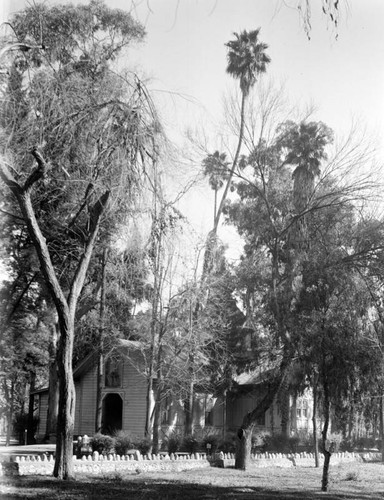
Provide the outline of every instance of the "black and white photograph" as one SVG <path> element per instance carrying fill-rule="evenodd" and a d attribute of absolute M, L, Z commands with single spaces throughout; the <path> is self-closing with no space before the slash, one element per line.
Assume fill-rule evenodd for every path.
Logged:
<path fill-rule="evenodd" d="M 270 500 L 384 500 L 384 1 L 373 0 L 2 0 L 0 7 L 0 497 L 5 499 Z"/>

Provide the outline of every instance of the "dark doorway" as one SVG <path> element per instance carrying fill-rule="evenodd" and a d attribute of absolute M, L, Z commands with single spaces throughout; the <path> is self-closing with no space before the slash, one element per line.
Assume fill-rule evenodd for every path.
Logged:
<path fill-rule="evenodd" d="M 112 434 L 117 431 L 122 429 L 122 421 L 123 403 L 122 399 L 120 395 L 115 393 L 110 393 L 105 396 L 103 400 L 102 427 L 102 434 Z"/>

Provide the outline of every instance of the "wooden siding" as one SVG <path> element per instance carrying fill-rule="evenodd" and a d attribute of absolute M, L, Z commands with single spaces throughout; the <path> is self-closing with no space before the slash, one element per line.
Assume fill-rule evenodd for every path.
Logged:
<path fill-rule="evenodd" d="M 125 360 L 123 367 L 123 429 L 130 432 L 136 436 L 143 437 L 145 429 L 146 409 L 147 382 L 145 376 L 136 368 L 140 363 L 140 354 L 131 354 L 132 362 L 129 360 Z"/>
<path fill-rule="evenodd" d="M 76 391 L 75 423 L 74 435 L 85 435 L 92 436 L 95 432 L 96 395 L 97 381 L 97 367 L 93 366 L 89 371 L 87 371 L 75 385 Z"/>
<path fill-rule="evenodd" d="M 38 409 L 39 421 L 36 436 L 38 442 L 42 440 L 45 436 L 47 428 L 48 401 L 48 391 L 39 394 L 38 397 L 39 405 Z"/>

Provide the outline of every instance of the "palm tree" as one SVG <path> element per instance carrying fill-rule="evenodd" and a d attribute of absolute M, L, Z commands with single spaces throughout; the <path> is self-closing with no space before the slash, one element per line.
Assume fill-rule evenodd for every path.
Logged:
<path fill-rule="evenodd" d="M 320 175 L 320 169 L 321 161 L 327 158 L 325 147 L 333 141 L 333 134 L 331 129 L 321 122 L 302 122 L 298 124 L 289 121 L 280 126 L 280 135 L 278 139 L 280 146 L 288 151 L 285 157 L 285 163 L 295 166 L 292 176 L 293 178 L 293 205 L 295 214 L 298 218 L 297 222 L 292 229 L 292 241 L 296 247 L 306 246 L 306 221 L 305 212 L 309 209 L 310 200 L 314 193 L 316 177 Z"/>
<path fill-rule="evenodd" d="M 204 175 L 209 177 L 209 184 L 212 190 L 214 190 L 214 221 L 215 221 L 217 210 L 217 197 L 219 189 L 223 187 L 224 183 L 228 178 L 229 171 L 227 167 L 231 164 L 226 161 L 226 154 L 220 152 L 216 150 L 213 154 L 209 154 L 203 161 L 204 171 Z"/>
<path fill-rule="evenodd" d="M 228 173 L 224 190 L 222 195 L 221 200 L 215 215 L 213 228 L 208 237 L 208 240 L 205 259 L 206 264 L 210 259 L 209 254 L 212 254 L 213 246 L 216 239 L 217 230 L 228 192 L 239 159 L 241 147 L 243 142 L 244 128 L 245 103 L 251 89 L 255 84 L 259 75 L 266 72 L 267 65 L 270 63 L 271 59 L 266 53 L 268 45 L 259 41 L 259 36 L 260 28 L 248 32 L 244 30 L 240 34 L 234 33 L 235 39 L 228 42 L 226 46 L 228 49 L 227 58 L 228 62 L 227 69 L 227 73 L 240 81 L 240 88 L 242 96 L 241 105 L 240 128 L 237 148 L 233 160 L 231 168 Z M 205 272 L 209 272 L 209 270 L 212 266 L 208 264 L 208 267 L 204 266 Z"/>
<path fill-rule="evenodd" d="M 292 137 L 291 150 L 287 156 L 286 162 L 297 166 L 292 174 L 294 182 L 293 191 L 293 198 L 294 208 L 298 214 L 307 208 L 309 200 L 314 189 L 314 183 L 315 179 L 320 173 L 320 167 L 321 161 L 327 158 L 325 148 L 332 140 L 332 131 L 325 125 L 321 122 L 312 122 L 308 123 L 302 122 L 295 129 Z"/>

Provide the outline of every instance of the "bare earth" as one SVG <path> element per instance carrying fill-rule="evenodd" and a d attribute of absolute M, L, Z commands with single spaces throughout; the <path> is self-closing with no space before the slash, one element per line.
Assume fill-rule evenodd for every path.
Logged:
<path fill-rule="evenodd" d="M 305 499 L 316 500 L 320 499 L 339 500 L 343 499 L 368 500 L 384 499 L 384 464 L 379 463 L 339 465 L 331 468 L 329 493 L 320 492 L 322 470 L 313 468 L 252 468 L 246 472 L 228 469 L 209 468 L 179 473 L 160 472 L 131 475 L 120 475 L 97 477 L 78 476 L 76 481 L 62 482 L 50 477 L 36 477 L 2 478 L 0 485 L 0 499 L 62 499 L 67 500 L 98 499 L 143 499 L 164 500 L 227 499 L 300 500 Z"/>

